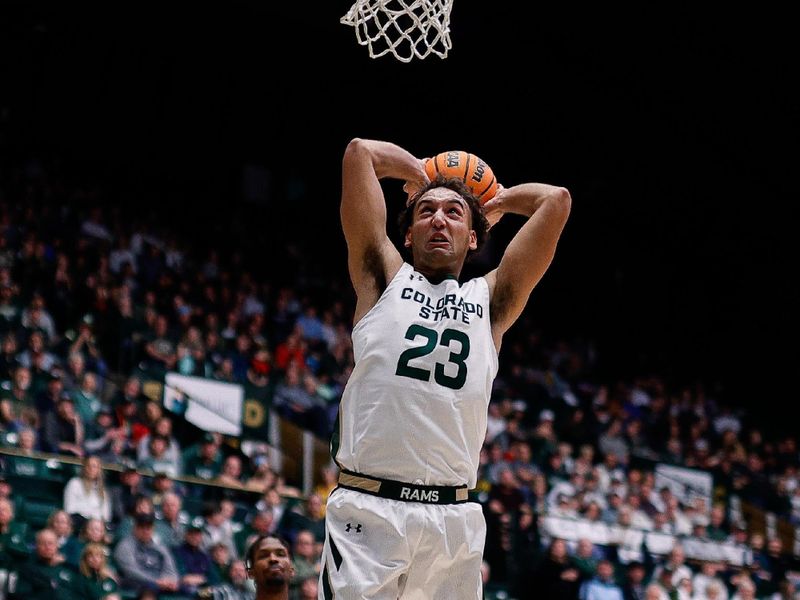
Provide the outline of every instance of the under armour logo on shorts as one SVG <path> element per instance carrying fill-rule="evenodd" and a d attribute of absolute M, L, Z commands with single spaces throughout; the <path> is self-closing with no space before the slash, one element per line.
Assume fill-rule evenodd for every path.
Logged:
<path fill-rule="evenodd" d="M 362 525 L 363 524 L 358 523 L 354 528 L 351 523 L 347 523 L 345 531 L 348 533 L 353 529 L 355 529 L 355 533 L 361 533 Z"/>

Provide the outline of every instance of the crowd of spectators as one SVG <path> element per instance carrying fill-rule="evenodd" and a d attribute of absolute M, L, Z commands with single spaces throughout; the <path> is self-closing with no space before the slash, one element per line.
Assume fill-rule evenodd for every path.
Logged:
<path fill-rule="evenodd" d="M 142 375 L 172 372 L 247 385 L 266 406 L 326 441 L 331 432 L 341 392 L 353 365 L 350 331 L 351 297 L 326 294 L 302 279 L 277 282 L 250 268 L 240 254 L 219 252 L 211 241 L 90 201 L 81 189 L 61 189 L 41 167 L 29 167 L 0 181 L 0 441 L 10 452 L 1 455 L 3 474 L 39 476 L 46 463 L 35 458 L 37 452 L 58 453 L 82 466 L 64 487 L 60 506 L 36 532 L 14 514 L 25 512 L 8 480 L 0 483 L 0 573 L 17 572 L 15 594 L 23 598 L 56 581 L 66 596 L 105 598 L 133 590 L 188 596 L 245 598 L 252 594 L 241 559 L 249 540 L 261 533 L 278 532 L 292 542 L 297 575 L 291 589 L 296 598 L 314 598 L 324 529 L 324 499 L 335 485 L 336 469 L 328 468 L 314 492 L 306 497 L 286 483 L 264 454 L 245 455 L 239 445 L 220 435 L 198 432 L 142 390 Z M 488 526 L 484 570 L 487 598 L 793 598 L 797 584 L 794 551 L 776 535 L 754 530 L 732 499 L 800 525 L 800 457 L 795 436 L 771 436 L 699 383 L 677 385 L 651 373 L 630 380 L 599 371 L 593 346 L 546 336 L 526 314 L 507 336 L 489 410 L 489 425 L 474 498 L 483 504 Z M 543 525 L 545 515 L 675 536 L 669 553 L 559 537 Z M 654 464 L 665 463 L 712 473 L 714 491 L 708 498 L 687 498 L 655 482 Z M 688 539 L 733 543 L 747 550 L 745 565 L 687 558 L 681 542 Z M 343 289 L 342 274 L 332 274 L 323 289 Z M 185 484 L 186 478 L 207 481 L 208 486 Z M 11 592 L 7 575 L 0 594 Z"/>

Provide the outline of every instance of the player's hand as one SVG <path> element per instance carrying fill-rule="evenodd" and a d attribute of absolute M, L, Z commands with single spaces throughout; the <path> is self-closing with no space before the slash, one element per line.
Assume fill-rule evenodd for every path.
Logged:
<path fill-rule="evenodd" d="M 419 164 L 418 177 L 412 180 L 406 180 L 403 186 L 403 190 L 407 195 L 406 206 L 410 205 L 411 198 L 421 189 L 430 182 L 430 181 L 425 171 L 425 165 L 428 159 L 429 158 L 423 158 L 418 160 Z"/>
<path fill-rule="evenodd" d="M 484 213 L 489 223 L 489 228 L 495 225 L 505 213 L 504 200 L 504 195 L 505 189 L 502 185 L 498 184 L 497 190 L 494 197 L 483 205 Z"/>

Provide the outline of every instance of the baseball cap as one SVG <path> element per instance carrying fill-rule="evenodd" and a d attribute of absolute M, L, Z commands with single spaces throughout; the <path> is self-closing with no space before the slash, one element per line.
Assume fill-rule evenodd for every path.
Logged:
<path fill-rule="evenodd" d="M 135 521 L 136 525 L 150 525 L 154 524 L 155 520 L 154 514 L 149 513 L 138 513 L 135 517 Z"/>
<path fill-rule="evenodd" d="M 197 520 L 191 520 L 186 526 L 186 532 L 198 532 L 203 530 L 203 523 Z"/>

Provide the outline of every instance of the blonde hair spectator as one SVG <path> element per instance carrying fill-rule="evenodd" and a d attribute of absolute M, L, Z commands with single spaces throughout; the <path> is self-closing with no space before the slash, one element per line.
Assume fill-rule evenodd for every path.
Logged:
<path fill-rule="evenodd" d="M 109 498 L 105 489 L 104 478 L 101 461 L 96 457 L 89 457 L 84 460 L 80 475 L 72 478 L 65 487 L 63 500 L 64 510 L 70 515 L 77 514 L 87 519 L 95 518 L 107 522 L 111 520 L 111 508 Z"/>

